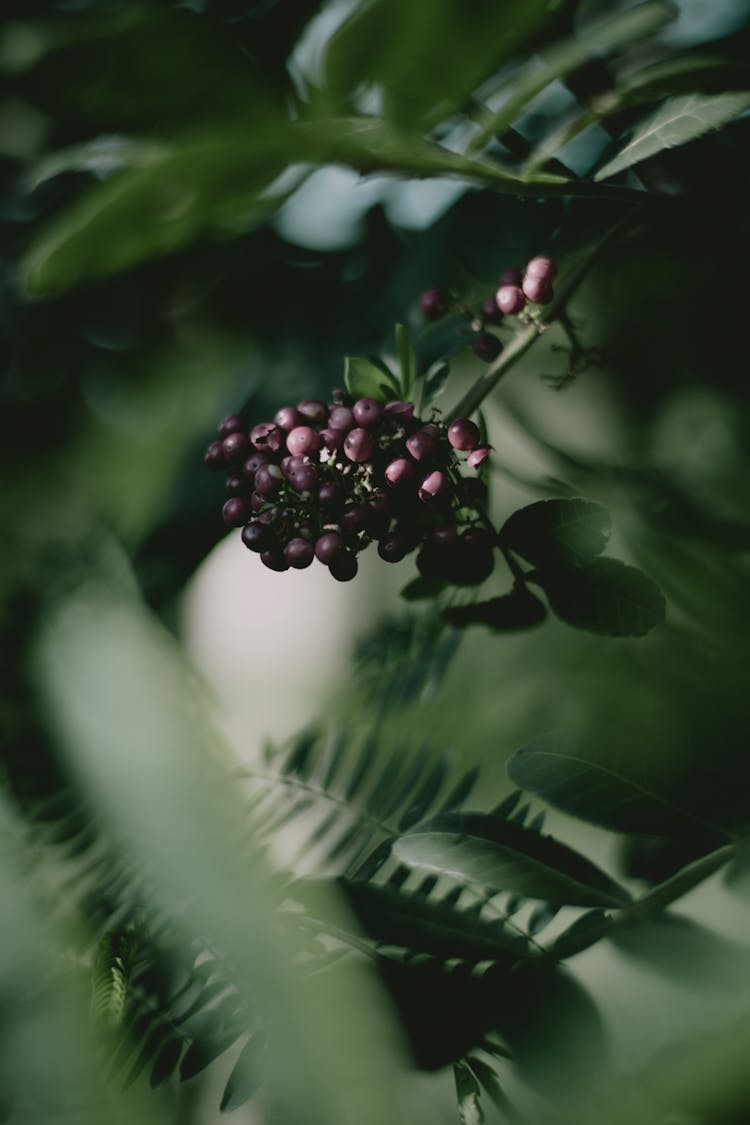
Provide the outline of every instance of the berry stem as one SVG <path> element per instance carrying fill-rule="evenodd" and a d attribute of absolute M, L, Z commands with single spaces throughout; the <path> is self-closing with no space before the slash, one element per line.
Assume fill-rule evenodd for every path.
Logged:
<path fill-rule="evenodd" d="M 573 268 L 559 286 L 555 297 L 543 310 L 538 320 L 529 324 L 517 333 L 501 354 L 475 382 L 454 408 L 445 413 L 448 420 L 460 417 L 469 417 L 493 390 L 503 376 L 525 353 L 554 321 L 564 317 L 567 303 L 604 249 L 621 234 L 630 222 L 635 212 L 631 211 L 612 226 L 592 248 L 579 264 Z"/>

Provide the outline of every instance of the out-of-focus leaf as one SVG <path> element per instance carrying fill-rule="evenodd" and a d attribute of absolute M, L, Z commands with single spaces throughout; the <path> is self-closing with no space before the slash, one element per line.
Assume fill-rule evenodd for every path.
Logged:
<path fill-rule="evenodd" d="M 482 1125 L 485 1120 L 480 1101 L 481 1089 L 476 1078 L 466 1063 L 461 1061 L 454 1064 L 453 1068 L 456 1091 L 458 1102 L 459 1119 L 462 1125 Z"/>
<path fill-rule="evenodd" d="M 493 135 L 503 133 L 516 119 L 532 99 L 556 79 L 563 77 L 597 56 L 614 52 L 631 42 L 642 39 L 652 34 L 676 16 L 674 6 L 661 0 L 654 0 L 602 17 L 583 26 L 576 35 L 553 46 L 542 54 L 541 65 L 530 65 L 521 76 L 508 83 L 506 100 L 499 110 L 482 115 L 478 132 L 467 151 L 476 151 Z"/>
<path fill-rule="evenodd" d="M 400 380 L 400 396 L 403 401 L 412 401 L 415 378 L 415 368 L 416 364 L 414 351 L 408 330 L 405 325 L 398 323 L 396 327 L 396 348 L 399 362 Z"/>
<path fill-rule="evenodd" d="M 750 109 L 750 91 L 740 91 L 707 96 L 696 94 L 670 99 L 636 128 L 632 137 L 621 151 L 596 172 L 594 179 L 599 182 L 633 166 L 665 149 L 681 146 L 701 136 L 712 129 L 718 129 Z"/>
<path fill-rule="evenodd" d="M 344 380 L 346 388 L 355 398 L 368 397 L 381 402 L 393 397 L 394 392 L 382 370 L 369 360 L 363 357 L 346 356 L 344 370 Z"/>
<path fill-rule="evenodd" d="M 641 571 L 612 558 L 600 558 L 578 569 L 561 569 L 534 572 L 533 580 L 543 587 L 552 610 L 564 623 L 590 632 L 619 637 L 643 636 L 662 622 L 665 614 L 665 599 L 659 587 Z"/>
<path fill-rule="evenodd" d="M 503 546 L 512 550 L 536 567 L 581 566 L 596 558 L 606 547 L 611 529 L 609 512 L 598 503 L 578 498 L 542 500 L 516 511 L 506 522 L 500 532 L 500 539 Z"/>
<path fill-rule="evenodd" d="M 259 1063 L 266 1046 L 265 1038 L 256 1032 L 249 1040 L 243 1048 L 230 1074 L 223 1092 L 220 1105 L 221 1112 L 232 1112 L 253 1097 L 261 1084 L 263 1073 Z"/>
<path fill-rule="evenodd" d="M 434 819 L 397 838 L 393 845 L 395 857 L 407 865 L 500 890 L 514 891 L 558 905 L 605 906 L 622 906 L 631 901 L 628 893 L 600 869 L 569 847 L 516 823 L 490 815 L 474 813 L 448 813 Z"/>
<path fill-rule="evenodd" d="M 433 599 L 445 589 L 447 584 L 442 579 L 417 576 L 408 583 L 400 592 L 401 596 L 407 601 L 415 601 Z"/>
<path fill-rule="evenodd" d="M 397 0 L 364 0 L 331 39 L 326 55 L 325 68 L 328 89 L 335 97 L 344 98 L 363 85 L 382 87 L 386 116 L 402 127 L 425 126 L 438 122 L 456 109 L 487 74 L 501 66 L 529 45 L 550 18 L 550 5 L 544 0 L 506 0 L 501 6 L 488 0 L 476 0 L 469 11 L 462 0 L 434 0 L 404 5 Z"/>

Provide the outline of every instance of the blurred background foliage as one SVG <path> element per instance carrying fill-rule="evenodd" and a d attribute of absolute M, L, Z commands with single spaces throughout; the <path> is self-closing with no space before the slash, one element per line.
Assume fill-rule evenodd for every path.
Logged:
<path fill-rule="evenodd" d="M 196 0 L 164 5 L 118 0 L 5 0 L 0 37 L 0 337 L 4 544 L 0 560 L 3 742 L 0 867 L 4 936 L 0 958 L 0 1109 L 13 1121 L 211 1121 L 221 1098 L 230 1112 L 264 1080 L 260 1114 L 291 1122 L 452 1120 L 457 1110 L 443 1070 L 430 1084 L 407 1073 L 410 1057 L 429 1067 L 461 1056 L 492 1023 L 490 1000 L 461 977 L 442 1002 L 457 1043 L 428 1043 L 436 981 L 380 966 L 386 990 L 358 964 L 339 975 L 302 973 L 321 939 L 278 920 L 278 868 L 289 860 L 289 842 L 264 847 L 279 812 L 271 800 L 253 831 L 237 766 L 258 768 L 263 743 L 313 723 L 346 731 L 343 759 L 421 760 L 396 783 L 428 796 L 427 768 L 447 755 L 446 777 L 482 766 L 472 801 L 489 810 L 509 792 L 506 759 L 549 730 L 573 732 L 577 753 L 682 810 L 690 827 L 678 833 L 614 834 L 553 814 L 553 825 L 614 874 L 650 885 L 747 830 L 749 457 L 746 316 L 750 6 L 742 1 L 634 5 L 596 0 L 425 3 Z M 547 496 L 585 496 L 611 509 L 616 553 L 646 570 L 667 596 L 667 622 L 644 640 L 611 640 L 551 622 L 528 634 L 454 633 L 397 597 L 414 564 L 367 565 L 352 587 L 304 586 L 313 572 L 262 579 L 220 520 L 221 495 L 200 457 L 220 416 L 243 407 L 253 420 L 341 384 L 344 354 L 392 354 L 394 322 L 408 323 L 423 367 L 444 354 L 456 358 L 441 406 L 447 410 L 482 372 L 461 317 L 426 328 L 417 312 L 420 292 L 437 284 L 484 296 L 504 270 L 544 250 L 564 265 L 618 221 L 624 228 L 574 295 L 569 316 L 589 358 L 582 374 L 566 379 L 570 340 L 553 324 L 484 405 L 494 453 L 491 508 L 499 524 L 519 506 Z M 682 922 L 580 957 L 579 977 L 516 983 L 503 1033 L 527 1083 L 483 1110 L 521 1121 L 747 1121 L 747 950 L 726 946 L 747 931 L 747 912 L 715 878 Z M 91 1026 L 89 982 L 102 936 L 132 923 L 142 945 L 132 967 L 138 998 L 153 1004 L 138 1080 L 125 1096 L 108 1078 L 99 1025 Z M 173 1074 L 189 1048 L 159 1018 L 199 964 L 215 963 L 206 980 L 217 996 L 236 995 L 218 1040 L 249 1042 L 228 1086 L 191 1076 L 179 1087 Z M 612 176 L 603 173 L 665 105 L 684 130 Z M 481 1059 L 456 1075 L 462 1121 L 475 1122 Z M 318 913 L 345 926 L 332 887 L 316 885 Z M 584 984 L 604 1013 L 612 1045 L 604 1063 L 604 1030 Z M 632 964 L 657 964 L 658 988 Z M 736 861 L 732 885 L 746 892 L 745 866 Z M 187 669 L 192 664 L 208 684 L 207 700 Z M 366 931 L 373 914 L 350 902 Z"/>

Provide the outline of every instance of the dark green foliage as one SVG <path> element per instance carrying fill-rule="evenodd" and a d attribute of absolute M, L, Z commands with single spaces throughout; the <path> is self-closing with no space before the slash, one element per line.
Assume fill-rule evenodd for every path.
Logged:
<path fill-rule="evenodd" d="M 577 569 L 535 572 L 532 580 L 543 588 L 553 612 L 565 623 L 590 632 L 617 637 L 638 637 L 644 635 L 663 621 L 665 613 L 665 599 L 659 587 L 642 572 L 615 559 L 601 558 Z"/>
<path fill-rule="evenodd" d="M 507 594 L 484 601 L 449 608 L 443 611 L 443 618 L 453 626 L 462 627 L 474 624 L 484 625 L 494 632 L 509 632 L 531 628 L 542 623 L 547 618 L 547 612 L 542 602 L 531 593 L 525 585 L 518 584 Z"/>
<path fill-rule="evenodd" d="M 580 567 L 592 562 L 606 547 L 611 529 L 609 513 L 601 505 L 582 499 L 556 499 L 537 502 L 514 513 L 505 523 L 499 533 L 500 541 L 505 548 L 512 550 L 533 566 L 541 568 Z"/>

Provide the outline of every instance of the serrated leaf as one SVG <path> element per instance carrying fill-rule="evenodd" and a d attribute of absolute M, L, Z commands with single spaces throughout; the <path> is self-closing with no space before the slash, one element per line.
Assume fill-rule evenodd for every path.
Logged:
<path fill-rule="evenodd" d="M 595 633 L 619 637 L 635 637 L 644 635 L 663 621 L 665 614 L 665 599 L 659 587 L 641 571 L 618 560 L 607 558 L 600 558 L 579 569 L 560 569 L 549 572 L 536 571 L 533 580 L 543 587 L 551 608 L 560 619 L 571 626 Z"/>
<path fill-rule="evenodd" d="M 602 505 L 588 500 L 575 498 L 542 500 L 522 508 L 509 517 L 500 531 L 500 540 L 504 548 L 512 550 L 536 567 L 572 566 L 578 567 L 596 558 L 606 547 L 611 531 L 609 512 Z"/>
<path fill-rule="evenodd" d="M 481 1089 L 477 1080 L 472 1072 L 464 1062 L 460 1061 L 453 1064 L 453 1068 L 456 1091 L 458 1102 L 459 1119 L 462 1125 L 483 1125 L 485 1119 L 480 1100 Z"/>
<path fill-rule="evenodd" d="M 365 357 L 346 356 L 344 363 L 344 380 L 346 389 L 356 398 L 368 397 L 384 403 L 392 394 L 382 372 L 377 366 Z"/>
<path fill-rule="evenodd" d="M 255 1033 L 243 1048 L 227 1081 L 221 1100 L 220 1109 L 221 1113 L 228 1113 L 238 1108 L 254 1096 L 262 1082 L 261 1059 L 266 1047 L 266 1040 L 262 1035 Z"/>
<path fill-rule="evenodd" d="M 446 813 L 397 838 L 393 845 L 393 855 L 402 862 L 418 869 L 444 874 L 463 881 L 482 885 L 498 891 L 513 891 L 557 905 L 606 906 L 622 906 L 631 901 L 628 893 L 600 869 L 578 853 L 548 836 L 543 836 L 516 823 L 480 813 Z"/>
<path fill-rule="evenodd" d="M 620 152 L 600 169 L 594 177 L 596 183 L 604 180 L 666 149 L 681 146 L 703 135 L 710 130 L 720 128 L 750 108 L 750 91 L 741 91 L 714 95 L 693 94 L 671 99 L 638 126 L 630 140 Z"/>
<path fill-rule="evenodd" d="M 447 586 L 447 583 L 441 579 L 432 577 L 417 576 L 404 586 L 399 595 L 409 602 L 436 598 Z"/>
<path fill-rule="evenodd" d="M 556 44 L 543 53 L 539 65 L 530 65 L 519 79 L 515 75 L 508 97 L 499 110 L 483 114 L 478 134 L 473 138 L 468 152 L 476 151 L 493 135 L 501 135 L 517 118 L 531 100 L 552 82 L 563 77 L 597 56 L 613 52 L 631 42 L 649 36 L 675 17 L 676 11 L 670 3 L 654 2 L 641 4 L 587 23 L 572 37 Z"/>
<path fill-rule="evenodd" d="M 442 611 L 442 618 L 452 625 L 460 628 L 472 625 L 483 625 L 496 632 L 508 632 L 531 628 L 542 623 L 547 618 L 547 611 L 543 603 L 524 586 L 519 585 L 507 594 L 483 601 L 460 606 L 449 607 Z"/>
<path fill-rule="evenodd" d="M 648 781 L 630 776 L 603 763 L 591 761 L 581 756 L 576 739 L 563 733 L 553 732 L 539 737 L 515 752 L 507 764 L 507 771 L 512 781 L 523 789 L 538 796 L 554 807 L 588 822 L 613 831 L 653 836 L 685 835 L 695 832 L 698 823 L 689 810 L 680 808 L 671 795 L 658 793 Z"/>

